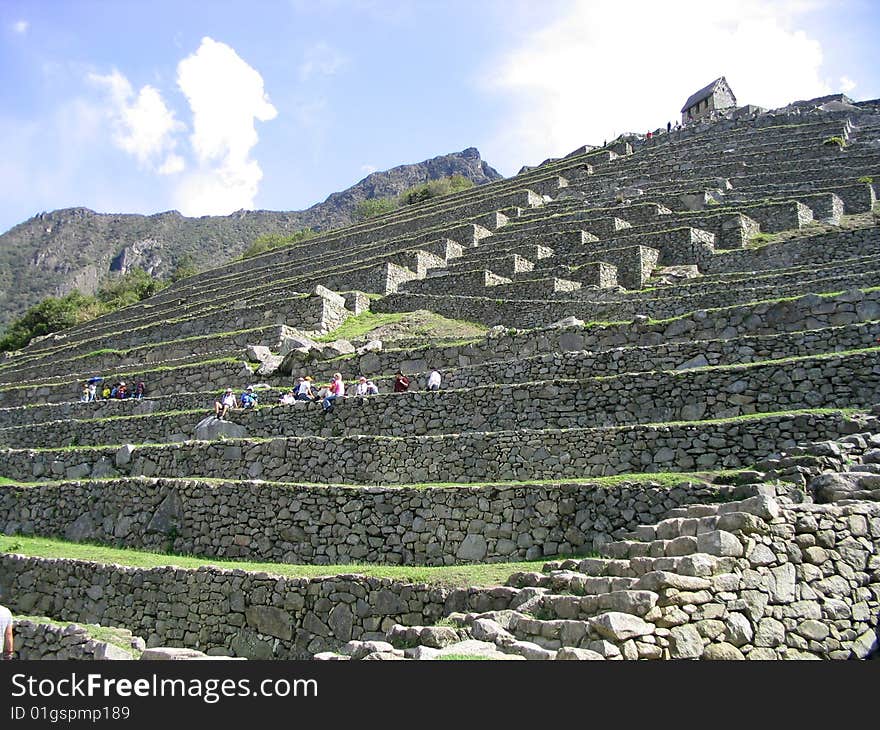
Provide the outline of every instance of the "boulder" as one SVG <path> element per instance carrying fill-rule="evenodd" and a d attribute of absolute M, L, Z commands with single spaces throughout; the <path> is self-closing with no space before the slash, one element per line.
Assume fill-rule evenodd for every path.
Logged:
<path fill-rule="evenodd" d="M 370 340 L 364 345 L 356 349 L 357 355 L 362 355 L 368 353 L 381 352 L 383 348 L 383 344 L 381 340 Z"/>
<path fill-rule="evenodd" d="M 202 652 L 192 649 L 176 647 L 154 647 L 145 650 L 139 659 L 144 660 L 181 660 L 208 659 L 208 656 Z M 214 659 L 217 657 L 209 657 Z"/>
<path fill-rule="evenodd" d="M 655 627 L 637 616 L 619 612 L 607 612 L 590 619 L 591 628 L 601 636 L 611 641 L 624 641 L 634 637 L 653 634 Z"/>
<path fill-rule="evenodd" d="M 247 438 L 247 432 L 244 426 L 228 421 L 221 421 L 212 415 L 205 418 L 196 425 L 194 431 L 194 439 L 199 440 L 232 439 Z"/>
<path fill-rule="evenodd" d="M 256 371 L 257 374 L 263 377 L 271 377 L 277 372 L 283 363 L 284 357 L 270 354 L 260 365 Z"/>
<path fill-rule="evenodd" d="M 115 463 L 117 467 L 121 467 L 130 463 L 132 455 L 134 451 L 134 446 L 130 444 L 125 444 L 118 449 L 115 455 Z"/>
<path fill-rule="evenodd" d="M 550 327 L 555 328 L 584 327 L 585 322 L 573 316 L 569 316 L 550 325 Z"/>
<path fill-rule="evenodd" d="M 556 660 L 598 660 L 602 661 L 606 658 L 599 653 L 586 649 L 567 647 L 563 647 L 558 650 L 556 654 Z"/>
<path fill-rule="evenodd" d="M 301 333 L 297 332 L 285 332 L 281 338 L 278 352 L 282 357 L 292 350 L 302 348 L 309 350 L 319 348 L 319 344 L 312 339 Z"/>
<path fill-rule="evenodd" d="M 827 472 L 816 477 L 809 482 L 807 488 L 817 502 L 822 503 L 834 501 L 839 494 L 858 490 L 858 477 L 856 473 L 849 473 Z"/>
<path fill-rule="evenodd" d="M 183 504 L 176 489 L 171 489 L 157 508 L 146 528 L 146 533 L 156 533 L 168 535 L 173 535 L 181 529 L 184 521 L 184 509 Z"/>
<path fill-rule="evenodd" d="M 102 642 L 98 642 L 95 647 L 93 658 L 96 660 L 132 660 L 135 658 L 132 653 L 113 644 Z"/>
<path fill-rule="evenodd" d="M 276 374 L 283 375 L 290 375 L 305 364 L 310 363 L 315 359 L 316 351 L 306 347 L 296 347 L 287 351 L 276 371 Z"/>
<path fill-rule="evenodd" d="M 249 361 L 255 363 L 261 363 L 266 361 L 271 355 L 269 348 L 261 345 L 248 345 L 246 349 L 246 355 Z"/>
<path fill-rule="evenodd" d="M 350 341 L 344 339 L 340 339 L 332 342 L 317 345 L 318 349 L 317 351 L 322 359 L 330 359 L 344 355 L 355 354 L 355 348 Z"/>

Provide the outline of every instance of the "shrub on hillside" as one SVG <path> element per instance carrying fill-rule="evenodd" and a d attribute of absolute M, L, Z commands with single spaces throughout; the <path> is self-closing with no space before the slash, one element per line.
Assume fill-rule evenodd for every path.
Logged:
<path fill-rule="evenodd" d="M 398 203 L 396 198 L 371 198 L 360 201 L 357 205 L 353 214 L 353 219 L 358 222 L 370 219 L 390 212 L 398 208 Z"/>
<path fill-rule="evenodd" d="M 474 186 L 474 182 L 461 175 L 456 174 L 451 176 L 429 181 L 423 184 L 415 186 L 403 192 L 399 198 L 401 205 L 411 205 L 442 196 L 468 189 Z"/>

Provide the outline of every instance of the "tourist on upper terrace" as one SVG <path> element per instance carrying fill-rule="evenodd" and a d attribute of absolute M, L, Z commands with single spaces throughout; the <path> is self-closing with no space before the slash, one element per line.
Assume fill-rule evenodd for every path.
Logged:
<path fill-rule="evenodd" d="M 313 390 L 313 380 L 310 375 L 305 377 L 299 377 L 296 388 L 296 400 L 301 401 L 313 401 L 318 399 Z"/>
<path fill-rule="evenodd" d="M 438 391 L 440 388 L 441 380 L 441 376 L 440 372 L 436 369 L 432 369 L 428 377 L 427 383 L 427 387 L 429 391 Z"/>
<path fill-rule="evenodd" d="M 83 383 L 81 390 L 80 402 L 89 402 L 89 387 L 87 383 Z"/>
<path fill-rule="evenodd" d="M 408 390 L 410 383 L 409 379 L 401 372 L 403 371 L 398 371 L 395 376 L 393 388 L 394 392 L 404 392 Z"/>
<path fill-rule="evenodd" d="M 356 387 L 355 394 L 359 396 L 363 396 L 367 395 L 367 380 L 365 376 L 360 376 L 357 383 Z"/>
<path fill-rule="evenodd" d="M 258 403 L 258 396 L 255 391 L 253 386 L 248 386 L 242 394 L 240 400 L 241 408 L 246 409 L 254 409 Z"/>
<path fill-rule="evenodd" d="M 368 379 L 366 382 L 366 395 L 377 395 L 379 392 L 378 388 L 373 381 Z"/>
<path fill-rule="evenodd" d="M 345 393 L 345 387 L 340 373 L 335 373 L 330 383 L 327 387 L 327 392 L 322 401 L 323 412 L 328 413 L 333 410 L 335 403 L 338 398 L 344 397 Z"/>
<path fill-rule="evenodd" d="M 130 395 L 126 384 L 123 380 L 117 387 L 115 397 L 119 399 L 127 399 Z"/>
<path fill-rule="evenodd" d="M 88 394 L 88 402 L 94 402 L 97 398 L 97 383 L 94 379 L 87 382 Z"/>
<path fill-rule="evenodd" d="M 224 394 L 217 400 L 215 400 L 214 406 L 215 416 L 220 420 L 224 420 L 228 412 L 232 408 L 238 408 L 238 403 L 236 397 L 233 392 L 232 388 L 227 388 Z"/>
<path fill-rule="evenodd" d="M 293 405 L 296 401 L 296 394 L 294 389 L 291 389 L 290 391 L 282 395 L 279 400 L 279 404 L 284 405 Z"/>
<path fill-rule="evenodd" d="M 132 397 L 138 399 L 142 399 L 145 395 L 145 384 L 142 380 L 138 380 L 135 387 Z"/>

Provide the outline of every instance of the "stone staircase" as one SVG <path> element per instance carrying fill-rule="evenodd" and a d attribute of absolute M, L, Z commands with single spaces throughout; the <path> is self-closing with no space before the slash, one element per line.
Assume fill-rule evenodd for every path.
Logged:
<path fill-rule="evenodd" d="M 315 659 L 436 659 L 445 655 L 511 655 L 534 660 L 720 659 L 724 660 L 797 658 L 802 659 L 864 657 L 877 646 L 869 605 L 877 606 L 880 576 L 868 542 L 857 543 L 852 535 L 873 535 L 875 546 L 880 535 L 880 504 L 842 500 L 841 506 L 792 503 L 789 498 L 763 495 L 721 504 L 694 504 L 671 511 L 673 515 L 653 525 L 641 525 L 631 539 L 612 542 L 602 548 L 603 557 L 559 560 L 546 563 L 543 572 L 514 573 L 506 584 L 515 590 L 506 596 L 495 590 L 492 600 L 508 599 L 508 608 L 476 612 L 451 612 L 438 627 L 394 625 L 387 633 L 385 642 L 349 642 L 338 652 L 319 653 Z M 814 566 L 832 562 L 859 566 L 848 581 L 833 581 Z M 841 548 L 802 553 L 798 545 L 810 545 L 820 524 L 824 525 L 824 543 Z"/>

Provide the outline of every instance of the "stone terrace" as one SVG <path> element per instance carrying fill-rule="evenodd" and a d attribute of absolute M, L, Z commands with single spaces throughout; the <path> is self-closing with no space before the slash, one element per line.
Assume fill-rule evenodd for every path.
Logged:
<path fill-rule="evenodd" d="M 0 576 L 19 614 L 111 625 L 145 638 L 145 643 L 256 658 L 435 658 L 447 652 L 533 659 L 862 658 L 876 652 L 880 593 L 880 284 L 877 182 L 880 178 L 880 108 L 867 103 L 843 112 L 810 108 L 696 125 L 678 133 L 575 152 L 500 181 L 417 205 L 177 282 L 154 298 L 38 341 L 0 361 L 0 532 L 203 557 L 307 565 L 465 566 L 541 560 L 544 570 L 512 570 L 506 585 L 445 587 L 354 575 L 298 579 L 240 570 L 119 567 L 69 559 L 0 554 Z M 327 344 L 340 331 L 420 310 L 491 327 L 482 338 L 367 346 L 371 334 Z M 322 382 L 342 371 L 349 391 L 329 414 L 317 403 L 277 404 L 299 374 Z M 144 400 L 79 402 L 79 384 L 93 375 L 148 383 Z M 223 387 L 261 383 L 261 406 L 218 421 L 208 414 Z M 380 384 L 380 396 L 354 396 L 354 380 L 363 373 Z M 393 393 L 390 380 L 399 368 L 414 378 L 409 393 Z M 442 370 L 441 391 L 427 391 L 427 374 Z"/>

